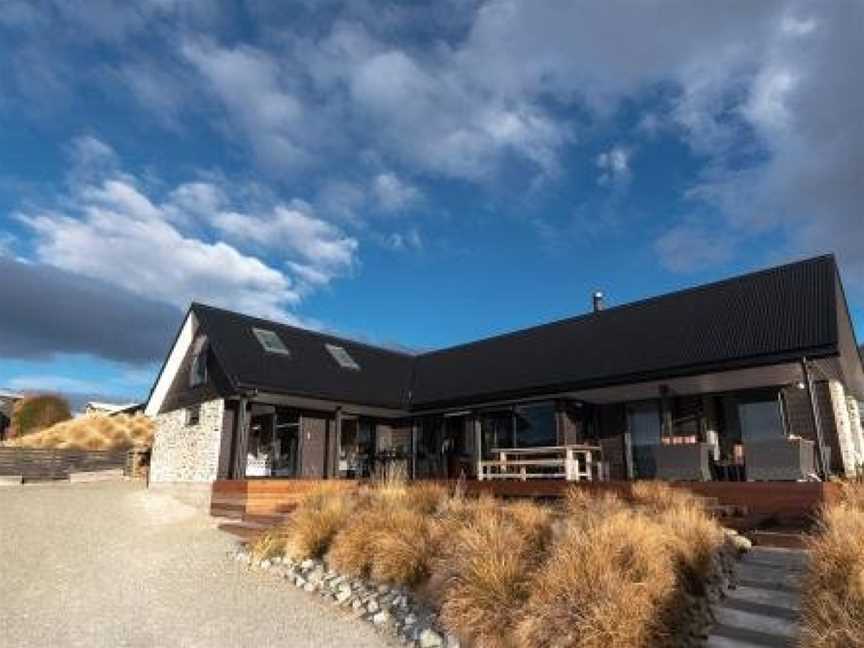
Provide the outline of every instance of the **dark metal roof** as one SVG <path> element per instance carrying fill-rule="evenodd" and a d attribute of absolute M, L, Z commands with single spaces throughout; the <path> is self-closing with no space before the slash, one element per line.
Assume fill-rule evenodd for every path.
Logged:
<path fill-rule="evenodd" d="M 836 353 L 835 262 L 830 255 L 741 276 L 735 278 L 427 354 L 418 357 L 413 388 L 413 406 L 422 407 L 614 384 L 694 372 L 699 369 L 718 369 L 769 363 L 806 354 L 817 355 Z"/>
<path fill-rule="evenodd" d="M 406 406 L 414 359 L 411 355 L 389 350 L 296 327 L 255 318 L 199 304 L 193 304 L 192 310 L 209 338 L 212 350 L 225 373 L 236 389 L 254 388 L 299 396 L 380 407 L 401 408 Z M 291 353 L 287 355 L 266 352 L 253 333 L 253 327 L 276 332 Z M 360 370 L 341 368 L 326 347 L 327 343 L 343 347 L 360 366 Z"/>
<path fill-rule="evenodd" d="M 414 356 L 196 304 L 192 307 L 208 334 L 215 353 L 234 385 L 359 404 L 420 409 L 523 396 L 794 360 L 804 355 L 816 357 L 838 354 L 836 264 L 833 256 L 823 256 L 609 309 L 442 350 Z M 290 357 L 265 353 L 252 332 L 252 326 L 275 330 L 292 352 Z M 342 345 L 361 366 L 361 371 L 340 368 L 323 344 L 327 343 Z"/>

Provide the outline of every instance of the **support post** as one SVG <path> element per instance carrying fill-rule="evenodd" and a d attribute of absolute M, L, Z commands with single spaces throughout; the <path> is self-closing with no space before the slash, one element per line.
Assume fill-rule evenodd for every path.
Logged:
<path fill-rule="evenodd" d="M 817 474 L 823 481 L 827 480 L 829 472 L 829 467 L 825 465 L 823 432 L 822 430 L 818 404 L 808 361 L 806 357 L 802 357 L 801 364 L 804 380 L 810 403 L 811 421 L 815 430 L 816 442 Z"/>
<path fill-rule="evenodd" d="M 412 481 L 416 479 L 416 466 L 417 444 L 417 428 L 418 426 L 416 417 L 411 422 L 410 454 L 410 473 Z"/>
<path fill-rule="evenodd" d="M 234 479 L 245 479 L 248 442 L 248 434 L 247 399 L 242 397 L 239 401 L 236 423 L 235 433 L 236 437 L 233 473 Z"/>

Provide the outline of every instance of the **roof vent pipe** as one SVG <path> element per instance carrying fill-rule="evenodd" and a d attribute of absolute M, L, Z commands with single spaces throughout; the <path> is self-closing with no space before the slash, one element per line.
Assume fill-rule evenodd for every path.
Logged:
<path fill-rule="evenodd" d="M 592 296 L 593 312 L 596 313 L 604 309 L 604 293 L 601 291 L 595 291 Z"/>

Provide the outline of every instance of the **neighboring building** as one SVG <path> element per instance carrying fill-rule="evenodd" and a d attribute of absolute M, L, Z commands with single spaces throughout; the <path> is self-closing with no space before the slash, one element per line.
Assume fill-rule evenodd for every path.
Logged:
<path fill-rule="evenodd" d="M 15 402 L 23 398 L 22 394 L 0 390 L 0 443 L 6 440 L 10 432 L 12 418 Z"/>
<path fill-rule="evenodd" d="M 108 416 L 112 416 L 123 413 L 129 414 L 139 412 L 143 409 L 143 405 L 139 403 L 126 403 L 120 404 L 104 402 L 92 401 L 85 404 L 83 414 L 96 414 Z"/>
<path fill-rule="evenodd" d="M 857 404 L 864 399 L 864 372 L 834 256 L 824 256 L 605 310 L 598 294 L 592 313 L 437 351 L 412 355 L 193 303 L 150 395 L 145 411 L 157 421 L 150 477 L 157 484 L 265 477 L 336 478 L 366 476 L 383 464 L 401 464 L 415 477 L 476 477 L 483 461 L 497 457 L 499 448 L 530 448 L 584 444 L 599 446 L 611 478 L 726 479 L 811 479 L 829 472 L 851 475 L 864 460 L 864 444 Z"/>

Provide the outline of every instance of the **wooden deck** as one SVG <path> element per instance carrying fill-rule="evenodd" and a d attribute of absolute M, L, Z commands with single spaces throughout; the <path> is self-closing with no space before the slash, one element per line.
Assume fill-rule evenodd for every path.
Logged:
<path fill-rule="evenodd" d="M 805 482 L 676 482 L 672 486 L 689 490 L 720 508 L 740 510 L 741 514 L 723 522 L 742 531 L 761 529 L 791 529 L 799 531 L 809 529 L 821 504 L 837 500 L 839 486 L 831 483 Z M 252 479 L 215 482 L 212 489 L 211 514 L 218 517 L 233 519 L 249 529 L 264 528 L 284 519 L 309 492 L 325 483 L 330 487 L 350 489 L 357 488 L 361 482 L 345 480 Z M 625 499 L 629 498 L 632 482 L 620 481 L 592 481 L 568 482 L 561 480 L 535 480 L 527 481 L 509 480 L 481 481 L 468 480 L 464 485 L 471 496 L 485 493 L 506 498 L 532 498 L 551 499 L 560 498 L 568 488 L 578 488 L 596 492 L 614 492 Z M 442 480 L 442 484 L 456 485 Z"/>

